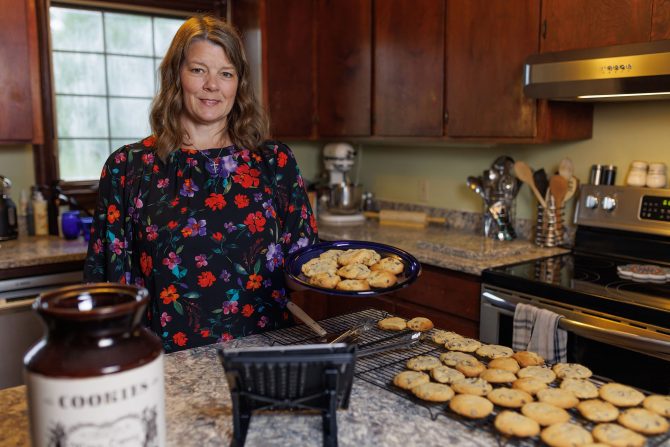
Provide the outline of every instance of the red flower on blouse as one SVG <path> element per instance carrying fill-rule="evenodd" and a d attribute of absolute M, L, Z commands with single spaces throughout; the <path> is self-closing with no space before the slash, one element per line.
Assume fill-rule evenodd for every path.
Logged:
<path fill-rule="evenodd" d="M 254 307 L 250 304 L 245 304 L 242 310 L 242 314 L 246 317 L 250 317 L 254 312 Z"/>
<path fill-rule="evenodd" d="M 237 194 L 234 199 L 236 206 L 240 209 L 244 208 L 248 206 L 250 202 L 248 196 L 247 196 L 243 194 Z"/>
<path fill-rule="evenodd" d="M 179 346 L 183 346 L 187 343 L 188 339 L 188 337 L 182 332 L 178 332 L 173 335 L 173 342 Z"/>
<path fill-rule="evenodd" d="M 192 232 L 193 234 L 192 228 L 187 226 L 181 229 L 181 234 L 182 232 L 183 237 L 187 238 L 191 236 Z"/>
<path fill-rule="evenodd" d="M 259 179 L 260 171 L 256 169 L 252 169 L 246 165 L 239 165 L 235 174 L 232 179 L 237 183 L 241 184 L 243 188 L 258 187 L 259 185 Z"/>
<path fill-rule="evenodd" d="M 257 212 L 248 214 L 243 223 L 249 228 L 249 230 L 252 234 L 258 232 L 262 232 L 264 228 L 263 228 L 266 222 L 266 220 L 260 211 L 255 211 Z"/>
<path fill-rule="evenodd" d="M 205 205 L 214 211 L 218 209 L 219 210 L 223 209 L 226 204 L 225 197 L 221 194 L 215 193 L 211 193 L 209 197 L 205 201 Z"/>
<path fill-rule="evenodd" d="M 248 281 L 245 287 L 249 290 L 255 290 L 261 287 L 261 283 L 263 279 L 264 278 L 260 275 L 256 274 L 251 274 Z"/>
<path fill-rule="evenodd" d="M 152 136 L 145 138 L 142 142 L 142 144 L 146 147 L 152 147 L 154 144 L 156 140 L 157 139 L 153 136 Z"/>
<path fill-rule="evenodd" d="M 206 271 L 198 275 L 198 282 L 199 286 L 205 288 L 205 287 L 209 287 L 216 281 L 216 277 L 209 271 Z"/>
<path fill-rule="evenodd" d="M 160 293 L 160 297 L 163 301 L 163 304 L 169 304 L 175 301 L 179 298 L 180 295 L 178 294 L 174 285 L 169 285 L 168 287 L 163 289 Z"/>
<path fill-rule="evenodd" d="M 286 164 L 288 160 L 288 156 L 284 152 L 280 152 L 278 156 L 278 166 L 283 168 Z"/>
<path fill-rule="evenodd" d="M 215 232 L 212 236 L 213 239 L 219 242 L 222 240 L 223 236 L 224 235 L 220 232 Z"/>
<path fill-rule="evenodd" d="M 167 225 L 170 230 L 174 230 L 178 225 L 178 223 L 176 221 L 172 220 L 170 221 L 169 221 Z"/>
<path fill-rule="evenodd" d="M 117 206 L 112 204 L 108 206 L 107 215 L 107 219 L 110 224 L 113 224 L 120 216 L 120 212 L 117 207 Z"/>
<path fill-rule="evenodd" d="M 146 276 L 149 276 L 153 268 L 153 259 L 150 255 L 149 257 L 146 252 L 142 252 L 140 261 L 142 273 Z"/>

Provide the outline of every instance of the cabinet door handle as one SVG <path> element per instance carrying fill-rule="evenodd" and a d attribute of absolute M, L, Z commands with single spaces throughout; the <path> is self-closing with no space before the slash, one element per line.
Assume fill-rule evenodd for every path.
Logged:
<path fill-rule="evenodd" d="M 547 21 L 545 18 L 542 22 L 541 29 L 541 33 L 542 39 L 546 39 L 547 33 Z"/>
<path fill-rule="evenodd" d="M 449 118 L 449 114 L 446 110 L 445 112 L 444 115 L 444 122 L 447 123 L 448 123 Z"/>

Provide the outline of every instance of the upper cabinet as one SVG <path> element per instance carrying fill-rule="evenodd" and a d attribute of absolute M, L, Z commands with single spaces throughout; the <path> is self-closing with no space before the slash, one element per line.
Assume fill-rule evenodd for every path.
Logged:
<path fill-rule="evenodd" d="M 652 24 L 652 11 L 654 4 L 668 3 L 666 1 L 652 0 L 542 0 L 542 29 L 541 52 L 549 52 L 642 42 L 649 41 Z"/>
<path fill-rule="evenodd" d="M 0 112 L 0 143 L 42 143 L 43 139 L 40 99 L 40 84 L 39 55 L 37 33 L 37 21 L 34 0 L 0 0 L 0 62 Z"/>
<path fill-rule="evenodd" d="M 380 136 L 396 136 L 439 137 L 443 135 L 444 121 L 444 84 L 445 0 L 385 0 L 375 2 L 374 27 L 375 31 L 374 66 L 374 134 Z"/>
<path fill-rule="evenodd" d="M 665 40 L 670 39 L 670 0 L 654 0 L 653 5 L 652 25 L 651 34 L 651 40 Z"/>
<path fill-rule="evenodd" d="M 447 134 L 451 137 L 499 137 L 534 138 L 537 132 L 537 112 L 536 101 L 524 96 L 522 77 L 524 61 L 528 56 L 538 51 L 539 22 L 540 8 L 539 2 L 523 0 L 449 0 L 447 14 L 447 109 L 448 123 Z"/>
<path fill-rule="evenodd" d="M 355 136 L 369 136 L 371 132 L 372 47 L 372 15 L 371 0 L 324 0 L 317 2 L 317 67 L 316 71 L 317 99 L 317 134 L 324 137 Z"/>

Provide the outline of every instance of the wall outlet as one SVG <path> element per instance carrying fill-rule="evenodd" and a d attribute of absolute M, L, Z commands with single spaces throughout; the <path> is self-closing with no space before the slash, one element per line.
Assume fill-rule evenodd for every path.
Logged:
<path fill-rule="evenodd" d="M 420 179 L 418 183 L 418 200 L 421 202 L 428 202 L 429 200 L 429 183 L 428 179 Z"/>

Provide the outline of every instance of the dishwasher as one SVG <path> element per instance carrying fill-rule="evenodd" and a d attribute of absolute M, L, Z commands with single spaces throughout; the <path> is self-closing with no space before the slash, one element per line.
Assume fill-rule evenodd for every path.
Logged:
<path fill-rule="evenodd" d="M 23 384 L 23 356 L 34 343 L 41 338 L 44 332 L 44 327 L 42 321 L 32 309 L 32 303 L 40 293 L 54 288 L 72 284 L 80 284 L 83 279 L 83 271 L 74 271 L 0 280 L 0 360 L 0 389 Z"/>

